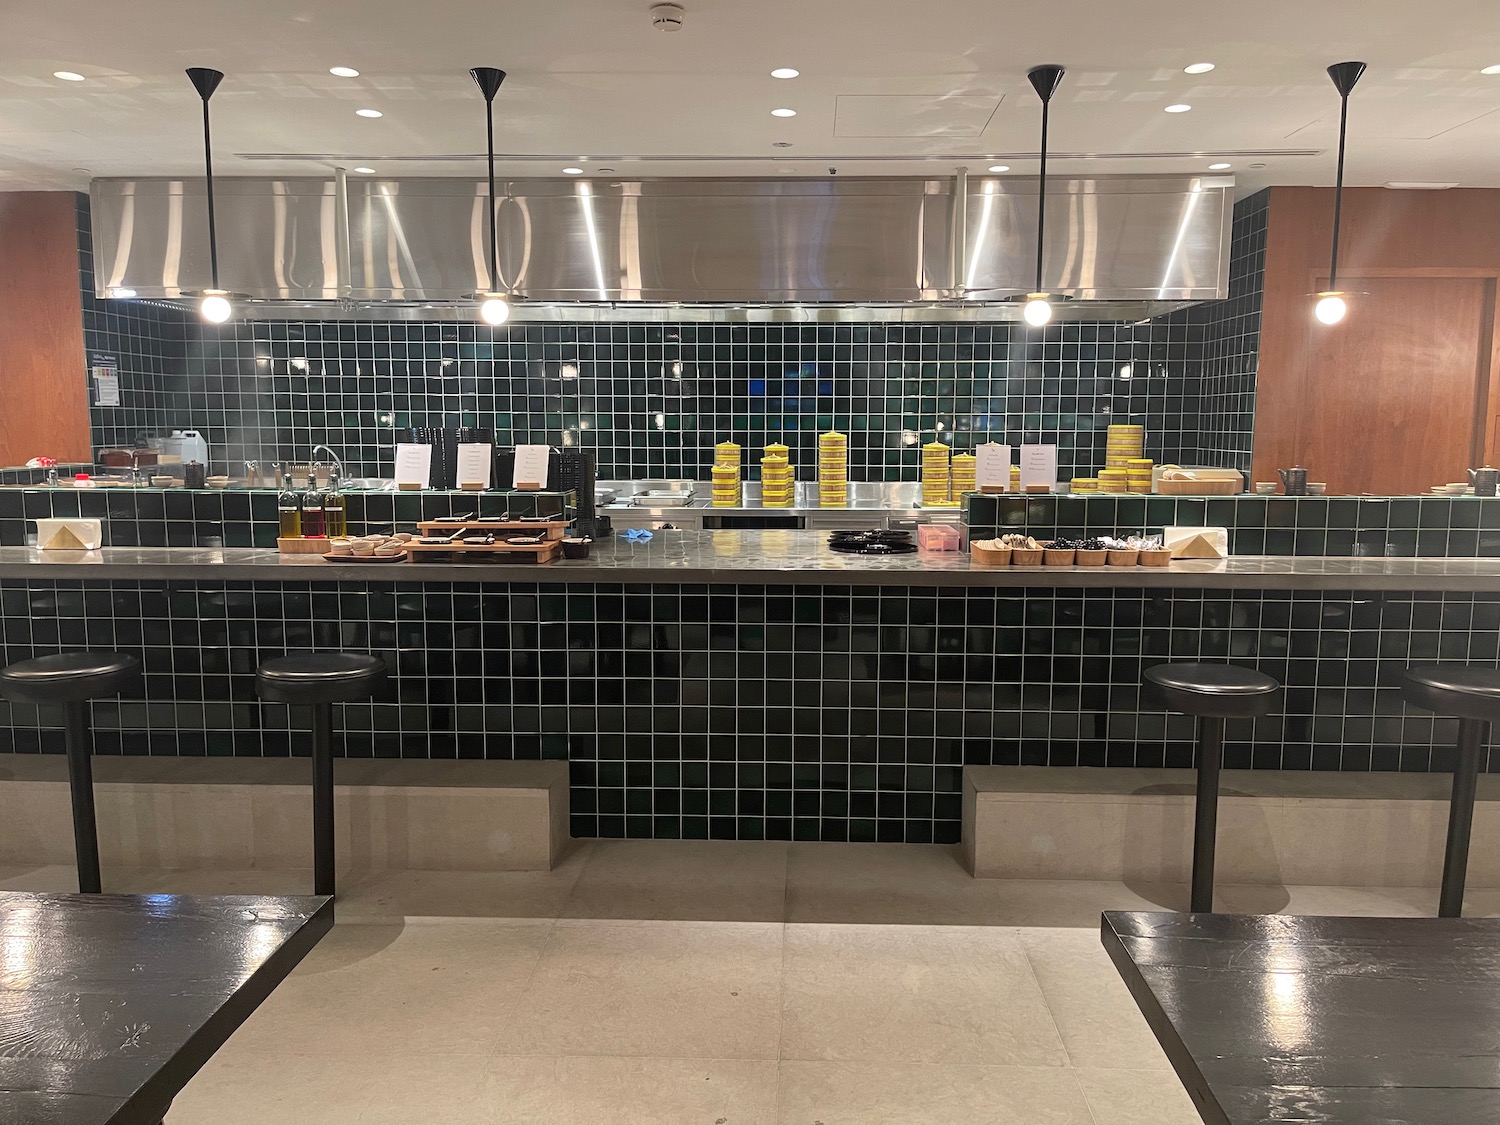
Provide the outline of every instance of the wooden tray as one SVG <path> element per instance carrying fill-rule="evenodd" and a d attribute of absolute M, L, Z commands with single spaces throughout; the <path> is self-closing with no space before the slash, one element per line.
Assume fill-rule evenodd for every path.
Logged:
<path fill-rule="evenodd" d="M 279 552 L 285 554 L 326 554 L 331 541 L 326 536 L 318 538 L 277 538 L 277 547 Z"/>
<path fill-rule="evenodd" d="M 408 544 L 407 554 L 415 560 L 428 556 L 460 556 L 491 561 L 535 562 L 540 563 L 550 562 L 561 554 L 561 544 L 559 539 L 552 539 L 540 544 L 530 545 L 515 545 L 506 543 L 486 544 L 421 544 L 413 542 Z"/>
<path fill-rule="evenodd" d="M 406 552 L 391 556 L 359 555 L 347 554 L 343 555 L 328 553 L 321 556 L 326 560 L 333 562 L 351 562 L 363 564 L 387 564 L 405 562 L 408 556 Z"/>
<path fill-rule="evenodd" d="M 470 521 L 435 520 L 422 521 L 417 524 L 424 536 L 456 532 L 462 530 L 505 532 L 529 532 L 549 540 L 558 540 L 564 537 L 572 521 Z"/>

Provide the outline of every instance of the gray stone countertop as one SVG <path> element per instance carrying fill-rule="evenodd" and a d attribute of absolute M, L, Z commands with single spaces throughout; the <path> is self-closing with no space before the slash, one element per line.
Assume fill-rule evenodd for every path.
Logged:
<path fill-rule="evenodd" d="M 1167 568 L 990 567 L 971 563 L 968 553 L 929 553 L 876 557 L 837 554 L 828 548 L 824 532 L 774 530 L 659 531 L 650 543 L 634 544 L 618 538 L 596 544 L 591 558 L 542 564 L 463 561 L 383 564 L 327 561 L 318 555 L 280 556 L 272 549 L 108 548 L 91 552 L 43 552 L 27 547 L 0 547 L 0 579 L 73 579 L 271 581 L 711 583 L 1079 588 L 1302 589 L 1500 592 L 1500 559 L 1297 557 L 1242 556 L 1218 561 L 1176 561 Z"/>

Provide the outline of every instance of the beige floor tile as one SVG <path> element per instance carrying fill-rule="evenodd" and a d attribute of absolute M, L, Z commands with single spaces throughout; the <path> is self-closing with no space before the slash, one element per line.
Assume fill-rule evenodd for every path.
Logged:
<path fill-rule="evenodd" d="M 564 1122 L 604 1125 L 774 1125 L 778 1066 L 773 1060 L 734 1060 L 584 1057 L 529 1057 L 503 1056 L 489 1060 L 485 1098 L 485 1125 L 559 1125 Z"/>
<path fill-rule="evenodd" d="M 777 923 L 733 923 L 563 920 L 556 923 L 544 952 L 496 1048 L 502 1053 L 533 1055 L 611 1055 L 686 1058 L 776 1058 L 779 1024 L 783 927 Z"/>
<path fill-rule="evenodd" d="M 165 1125 L 357 1125 L 371 1097 L 371 1082 L 381 1074 L 388 1060 L 332 1050 L 305 1054 L 244 1050 L 235 1036 L 193 1079 L 174 1100 Z"/>
<path fill-rule="evenodd" d="M 983 927 L 787 925 L 782 1059 L 953 1063 L 1060 1066 L 1066 1058 L 1024 951 L 1012 931 Z"/>
<path fill-rule="evenodd" d="M 564 917 L 591 919 L 632 919 L 779 922 L 783 919 L 786 882 L 787 844 L 776 842 L 684 841 L 609 841 L 596 841 L 564 909 Z"/>
<path fill-rule="evenodd" d="M 1202 1125 L 1190 1098 L 1174 1073 L 1169 1070 L 1132 1070 L 1080 1068 L 1074 1071 L 1095 1121 L 1101 1125 Z"/>
<path fill-rule="evenodd" d="M 787 876 L 787 921 L 801 923 L 909 924 L 928 925 L 1008 925 L 999 882 L 973 879 L 962 866 L 956 848 L 942 845 L 793 843 L 789 846 Z"/>
<path fill-rule="evenodd" d="M 1435 916 L 1437 904 L 1437 888 L 1401 888 L 1231 885 L 1219 886 L 1214 903 L 1219 911 L 1231 913 L 1264 914 L 1270 913 L 1350 916 Z"/>
<path fill-rule="evenodd" d="M 823 1062 L 784 1062 L 781 1067 L 779 1125 L 955 1125 L 961 1123 L 1016 1123 L 1020 1125 L 1095 1125 L 1079 1087 L 1070 1070 L 1050 1067 L 1015 1067 L 966 1065 Z"/>
<path fill-rule="evenodd" d="M 1189 900 L 1186 885 L 1074 880 L 1016 880 L 995 882 L 1002 912 L 1009 925 L 1035 927 L 1071 927 L 1097 930 L 1104 910 L 1152 911 L 1185 909 Z"/>
<path fill-rule="evenodd" d="M 589 848 L 579 848 L 570 853 L 556 868 L 547 872 L 397 871 L 373 872 L 344 881 L 337 906 L 341 920 L 421 917 L 549 919 L 559 917 L 585 865 Z"/>
<path fill-rule="evenodd" d="M 1072 1065 L 1162 1070 L 1169 1065 L 1154 1036 L 1100 942 L 1097 931 L 1077 929 L 1025 929 L 1018 932 Z"/>
<path fill-rule="evenodd" d="M 541 955 L 552 921 L 447 920 L 439 922 L 339 923 L 235 1035 L 235 1045 L 274 1054 L 350 1057 L 391 1052 L 396 1044 L 415 1056 L 490 1052 L 499 1036 L 512 1028 L 513 1010 Z"/>

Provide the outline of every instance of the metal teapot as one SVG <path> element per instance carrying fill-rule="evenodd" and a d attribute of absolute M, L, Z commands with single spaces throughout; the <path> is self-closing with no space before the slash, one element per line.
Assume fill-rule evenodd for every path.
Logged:
<path fill-rule="evenodd" d="M 1500 484 L 1500 469 L 1485 467 L 1477 469 L 1472 468 L 1468 469 L 1469 480 L 1476 496 L 1497 496 L 1497 488 Z"/>
<path fill-rule="evenodd" d="M 1286 496 L 1307 496 L 1308 469 L 1300 467 L 1295 467 L 1290 469 L 1280 469 L 1276 470 L 1282 481 Z"/>

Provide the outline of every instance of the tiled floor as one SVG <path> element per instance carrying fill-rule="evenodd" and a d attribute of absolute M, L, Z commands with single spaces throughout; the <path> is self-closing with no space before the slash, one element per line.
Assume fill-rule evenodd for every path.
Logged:
<path fill-rule="evenodd" d="M 1179 909 L 1185 889 L 1098 883 L 1003 883 L 971 880 L 947 848 L 894 845 L 595 842 L 582 845 L 554 872 L 543 874 L 408 873 L 345 875 L 336 928 L 177 1099 L 168 1125 L 563 1125 L 916 1125 L 979 1122 L 1055 1125 L 1190 1125 L 1198 1119 L 1097 940 L 1100 909 Z M 1221 910 L 1357 914 L 1432 914 L 1436 890 L 1222 887 Z M 209 892 L 305 892 L 306 872 L 105 872 L 108 889 Z M 2 887 L 71 890 L 71 869 L 0 870 Z M 1500 913 L 1500 891 L 1471 895 L 1469 913 Z"/>

